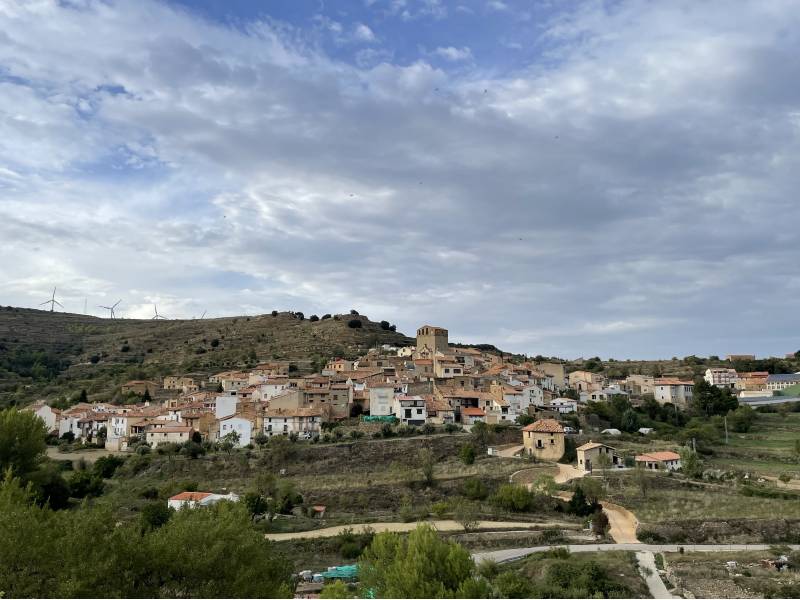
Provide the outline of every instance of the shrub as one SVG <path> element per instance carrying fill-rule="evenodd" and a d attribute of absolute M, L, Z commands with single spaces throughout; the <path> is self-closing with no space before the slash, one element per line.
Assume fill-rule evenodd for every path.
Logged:
<path fill-rule="evenodd" d="M 210 345 L 215 348 L 219 346 L 219 340 L 215 338 L 211 340 Z"/>
<path fill-rule="evenodd" d="M 449 511 L 450 507 L 449 503 L 445 501 L 441 501 L 434 503 L 431 507 L 431 511 L 438 519 L 442 519 L 447 512 Z"/>
<path fill-rule="evenodd" d="M 512 512 L 525 512 L 535 509 L 535 504 L 536 496 L 521 486 L 510 484 L 503 484 L 495 493 L 491 498 L 491 502 L 504 510 Z"/>
<path fill-rule="evenodd" d="M 100 360 L 100 356 L 98 355 L 92 355 L 90 358 L 90 362 L 93 364 L 97 364 Z"/>
<path fill-rule="evenodd" d="M 467 478 L 462 485 L 462 493 L 467 497 L 473 500 L 484 500 L 488 495 L 488 491 L 484 483 L 480 479 L 474 478 Z"/>
<path fill-rule="evenodd" d="M 318 316 L 314 314 L 309 317 L 309 321 L 312 322 L 316 322 L 320 320 Z"/>
<path fill-rule="evenodd" d="M 362 321 L 359 319 L 352 319 L 348 321 L 347 326 L 354 329 L 363 327 L 362 326 Z"/>
<path fill-rule="evenodd" d="M 383 320 L 380 322 L 380 326 L 382 330 L 389 330 L 390 326 L 390 323 L 387 321 Z"/>
<path fill-rule="evenodd" d="M 93 470 L 95 474 L 104 479 L 111 478 L 119 467 L 125 462 L 125 459 L 121 457 L 113 455 L 101 456 L 96 460 L 93 466 Z"/>
<path fill-rule="evenodd" d="M 459 453 L 459 457 L 462 462 L 466 465 L 472 465 L 475 461 L 475 451 L 474 447 L 470 444 L 465 444 L 460 447 Z"/>
<path fill-rule="evenodd" d="M 277 310 L 273 310 L 271 313 L 272 318 L 273 317 L 277 317 L 279 313 L 278 312 Z"/>
<path fill-rule="evenodd" d="M 324 314 L 321 318 L 321 320 L 326 320 L 331 318 L 331 315 L 329 314 Z"/>

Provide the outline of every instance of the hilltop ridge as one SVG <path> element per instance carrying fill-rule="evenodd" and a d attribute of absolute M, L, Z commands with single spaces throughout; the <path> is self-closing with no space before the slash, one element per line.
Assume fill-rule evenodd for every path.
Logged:
<path fill-rule="evenodd" d="M 108 394 L 107 389 L 128 379 L 155 378 L 180 372 L 208 374 L 223 369 L 251 366 L 260 361 L 275 360 L 290 360 L 300 373 L 312 371 L 333 356 L 355 357 L 377 344 L 413 345 L 413 339 L 389 329 L 388 321 L 375 322 L 363 315 L 341 314 L 314 321 L 293 312 L 187 320 L 111 319 L 85 315 L 4 306 L 0 311 L 0 406 L 26 403 L 34 399 L 55 397 L 85 389 L 99 400 Z M 360 326 L 350 327 L 350 320 L 359 320 Z"/>

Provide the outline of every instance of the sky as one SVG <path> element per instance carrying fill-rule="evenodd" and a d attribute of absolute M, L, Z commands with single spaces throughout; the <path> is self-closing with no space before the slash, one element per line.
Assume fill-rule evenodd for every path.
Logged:
<path fill-rule="evenodd" d="M 172 318 L 266 313 L 274 309 L 320 314 L 356 310 L 411 334 L 423 323 L 449 328 L 451 341 L 491 343 L 509 351 L 565 357 L 644 358 L 737 353 L 779 355 L 799 349 L 800 225 L 800 0 L 537 0 L 277 0 L 265 3 L 240 0 L 0 0 L 0 305 L 36 307 L 58 286 L 57 297 L 67 311 L 105 315 L 100 307 L 120 300 L 117 316 L 147 318 L 155 311 Z"/>

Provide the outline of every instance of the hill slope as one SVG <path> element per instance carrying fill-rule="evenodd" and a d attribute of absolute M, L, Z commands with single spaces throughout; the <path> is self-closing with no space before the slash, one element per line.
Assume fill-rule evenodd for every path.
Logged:
<path fill-rule="evenodd" d="M 334 356 L 354 357 L 376 344 L 408 345 L 414 341 L 404 335 L 384 329 L 364 316 L 343 315 L 315 322 L 299 319 L 291 313 L 195 320 L 157 320 L 107 319 L 83 315 L 7 307 L 0 310 L 0 407 L 13 402 L 23 404 L 38 398 L 62 397 L 85 388 L 95 401 L 110 398 L 116 385 L 128 379 L 158 377 L 168 374 L 198 373 L 206 375 L 224 369 L 252 366 L 260 361 L 290 359 L 302 373 L 310 371 Z M 363 325 L 359 328 L 350 328 L 347 322 L 357 318 Z"/>

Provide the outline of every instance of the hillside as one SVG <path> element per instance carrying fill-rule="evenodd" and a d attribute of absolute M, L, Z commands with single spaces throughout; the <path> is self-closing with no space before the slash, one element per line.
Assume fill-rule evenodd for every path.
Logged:
<path fill-rule="evenodd" d="M 0 309 L 0 407 L 12 403 L 24 404 L 38 398 L 60 398 L 86 389 L 94 400 L 110 399 L 119 384 L 129 379 L 160 377 L 166 374 L 198 373 L 204 376 L 223 369 L 253 366 L 259 361 L 290 360 L 301 373 L 310 371 L 334 356 L 354 357 L 376 344 L 408 345 L 414 342 L 405 335 L 384 329 L 364 316 L 340 315 L 314 322 L 285 313 L 243 317 L 184 320 L 156 320 L 108 319 L 75 314 L 7 307 Z M 359 328 L 350 328 L 347 322 L 357 318 L 363 325 Z"/>

